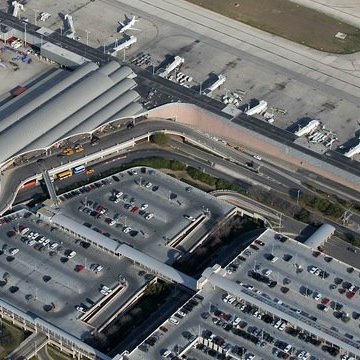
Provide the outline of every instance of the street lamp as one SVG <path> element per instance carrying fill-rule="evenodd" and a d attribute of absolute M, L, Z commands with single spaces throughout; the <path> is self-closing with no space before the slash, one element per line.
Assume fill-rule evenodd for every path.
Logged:
<path fill-rule="evenodd" d="M 24 45 L 26 48 L 27 44 L 27 24 L 28 23 L 24 22 L 24 28 L 25 26 L 24 35 Z"/>
<path fill-rule="evenodd" d="M 33 9 L 34 13 L 34 22 L 37 27 L 38 12 L 40 11 L 36 9 Z"/>
<path fill-rule="evenodd" d="M 86 44 L 88 47 L 88 42 L 89 38 L 88 40 L 90 32 L 91 31 L 85 30 L 87 36 L 86 37 Z"/>
<path fill-rule="evenodd" d="M 300 191 L 302 190 L 298 189 L 297 192 L 297 200 L 296 204 L 298 205 L 299 201 Z"/>

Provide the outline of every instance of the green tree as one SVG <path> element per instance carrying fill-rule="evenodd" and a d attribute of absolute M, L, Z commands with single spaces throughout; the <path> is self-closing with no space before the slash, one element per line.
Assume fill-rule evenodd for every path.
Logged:
<path fill-rule="evenodd" d="M 157 133 L 153 135 L 152 135 L 150 139 L 151 141 L 152 142 L 160 146 L 164 146 L 167 145 L 168 141 L 168 138 L 166 134 L 161 133 Z"/>
<path fill-rule="evenodd" d="M 303 208 L 298 212 L 294 216 L 295 219 L 300 221 L 304 223 L 309 223 L 310 221 L 310 212 Z"/>

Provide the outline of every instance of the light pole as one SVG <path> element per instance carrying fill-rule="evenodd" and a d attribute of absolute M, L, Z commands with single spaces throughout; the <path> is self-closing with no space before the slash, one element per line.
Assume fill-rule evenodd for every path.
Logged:
<path fill-rule="evenodd" d="M 300 204 L 299 203 L 299 201 L 300 191 L 302 190 L 298 189 L 297 192 L 297 198 L 296 205 Z"/>
<path fill-rule="evenodd" d="M 33 8 L 34 14 L 34 23 L 37 27 L 38 12 L 40 10 L 34 9 Z"/>
<path fill-rule="evenodd" d="M 282 223 L 282 213 L 280 213 L 279 216 L 279 228 L 281 231 Z"/>
<path fill-rule="evenodd" d="M 24 29 L 25 27 L 24 36 L 24 45 L 26 48 L 27 44 L 27 24 L 28 23 L 24 22 Z"/>
<path fill-rule="evenodd" d="M 85 30 L 86 34 L 86 45 L 89 46 L 89 42 L 88 39 L 89 41 L 89 37 L 90 31 L 86 30 Z"/>
<path fill-rule="evenodd" d="M 154 62 L 151 62 L 152 70 L 152 76 L 154 76 L 155 72 L 155 66 Z"/>

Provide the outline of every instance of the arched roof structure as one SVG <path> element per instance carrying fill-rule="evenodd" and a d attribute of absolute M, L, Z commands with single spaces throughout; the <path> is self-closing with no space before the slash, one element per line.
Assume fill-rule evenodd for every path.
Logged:
<path fill-rule="evenodd" d="M 83 65 L 73 72 L 58 70 L 50 74 L 21 95 L 0 107 L 0 164 L 19 154 L 48 147 L 65 137 L 92 131 L 101 125 L 117 118 L 118 114 L 135 115 L 143 110 L 141 105 L 135 102 L 141 97 L 133 90 L 136 86 L 133 71 L 128 67 L 113 61 L 101 67 L 90 62 Z"/>
<path fill-rule="evenodd" d="M 313 249 L 317 249 L 320 246 L 327 240 L 335 233 L 335 227 L 329 224 L 322 224 L 305 242 L 306 245 Z"/>

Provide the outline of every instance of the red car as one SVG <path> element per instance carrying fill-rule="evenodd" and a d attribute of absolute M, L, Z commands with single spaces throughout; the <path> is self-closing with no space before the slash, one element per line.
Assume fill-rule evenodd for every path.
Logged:
<path fill-rule="evenodd" d="M 352 299 L 355 295 L 355 293 L 353 292 L 348 292 L 347 291 L 346 296 L 348 299 Z"/>
<path fill-rule="evenodd" d="M 323 305 L 328 305 L 330 303 L 330 299 L 328 298 L 323 298 L 321 302 Z"/>
<path fill-rule="evenodd" d="M 166 332 L 169 330 L 164 326 L 161 326 L 160 329 L 161 331 Z"/>
<path fill-rule="evenodd" d="M 74 272 L 80 272 L 85 269 L 85 265 L 81 264 L 77 264 L 79 265 L 76 265 L 74 270 L 76 271 Z"/>
<path fill-rule="evenodd" d="M 252 244 L 251 243 L 250 248 L 251 248 L 255 250 L 259 250 L 259 249 L 256 245 Z"/>
<path fill-rule="evenodd" d="M 131 210 L 132 213 L 136 213 L 139 209 L 138 207 L 133 207 Z"/>

